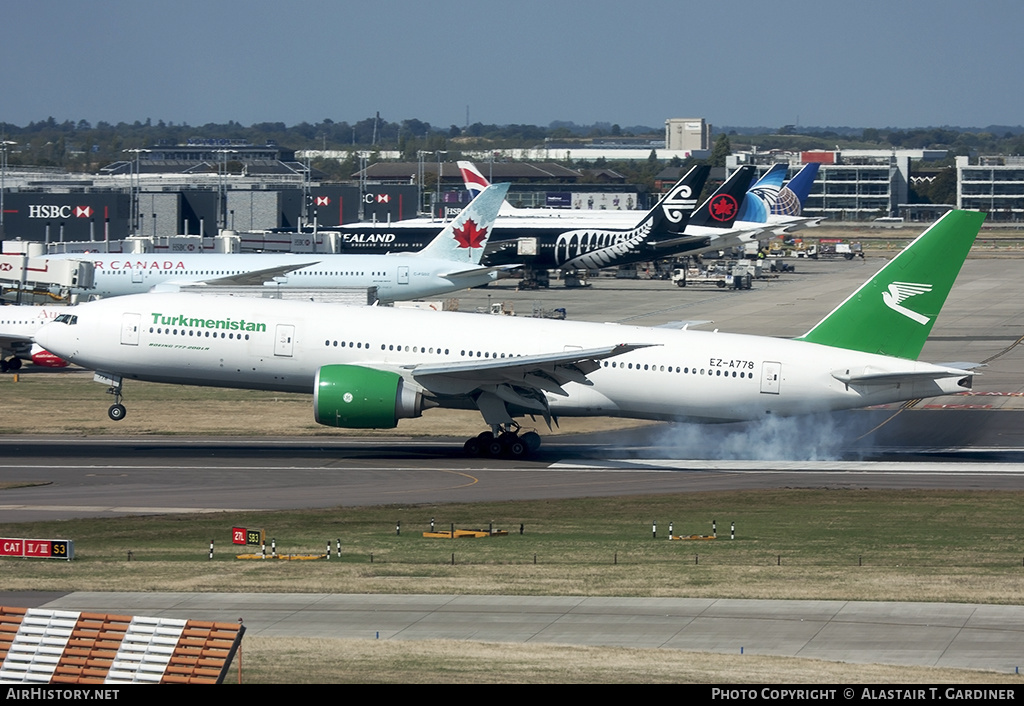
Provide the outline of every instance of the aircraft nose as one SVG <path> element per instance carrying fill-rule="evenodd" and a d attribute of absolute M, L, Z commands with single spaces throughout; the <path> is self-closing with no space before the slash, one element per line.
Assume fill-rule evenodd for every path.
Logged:
<path fill-rule="evenodd" d="M 50 337 L 50 333 L 49 329 L 54 325 L 51 323 L 47 323 L 38 329 L 33 337 L 35 342 L 45 348 L 49 348 Z"/>
<path fill-rule="evenodd" d="M 38 330 L 33 338 L 35 342 L 43 348 L 61 357 L 67 358 L 72 351 L 67 350 L 66 340 L 67 342 L 66 330 L 67 326 L 63 324 L 50 322 L 44 325 Z"/>

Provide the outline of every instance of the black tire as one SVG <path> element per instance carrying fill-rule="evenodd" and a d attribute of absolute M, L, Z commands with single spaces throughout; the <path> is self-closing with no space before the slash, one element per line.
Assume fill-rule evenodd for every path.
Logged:
<path fill-rule="evenodd" d="M 723 288 L 726 286 L 726 282 L 725 284 L 724 280 L 720 280 L 716 283 L 718 288 Z"/>
<path fill-rule="evenodd" d="M 499 457 L 504 453 L 505 445 L 498 439 L 493 438 L 485 447 L 487 455 L 491 457 Z"/>
<path fill-rule="evenodd" d="M 7 360 L 0 359 L 0 373 L 7 373 L 9 369 L 9 364 Z"/>
<path fill-rule="evenodd" d="M 525 443 L 517 436 L 508 442 L 507 447 L 509 455 L 513 458 L 521 458 L 527 455 L 529 450 Z"/>
<path fill-rule="evenodd" d="M 123 404 L 117 403 L 118 404 L 111 405 L 108 411 L 109 418 L 114 421 L 120 421 L 124 419 L 126 415 L 126 409 Z"/>
<path fill-rule="evenodd" d="M 464 443 L 464 452 L 470 456 L 479 456 L 482 448 L 482 446 L 478 437 L 472 437 Z"/>
<path fill-rule="evenodd" d="M 535 452 L 541 447 L 541 438 L 539 434 L 533 431 L 529 431 L 522 435 L 520 438 L 527 448 L 529 452 Z"/>
<path fill-rule="evenodd" d="M 20 370 L 22 366 L 22 360 L 16 357 L 9 360 L 9 369 L 15 371 Z"/>

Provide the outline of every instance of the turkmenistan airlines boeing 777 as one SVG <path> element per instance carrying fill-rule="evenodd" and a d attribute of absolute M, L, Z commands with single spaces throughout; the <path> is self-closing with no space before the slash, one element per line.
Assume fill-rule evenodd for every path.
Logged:
<path fill-rule="evenodd" d="M 540 443 L 535 431 L 520 435 L 517 416 L 612 416 L 662 420 L 731 421 L 838 410 L 953 393 L 971 387 L 973 364 L 930 364 L 916 360 L 985 217 L 980 212 L 952 211 L 938 221 L 803 336 L 790 340 L 712 332 L 313 303 L 180 294 L 150 294 L 92 302 L 71 309 L 38 331 L 36 341 L 54 354 L 95 371 L 119 398 L 109 415 L 119 420 L 125 411 L 119 400 L 125 378 L 170 383 L 312 393 L 315 420 L 330 427 L 391 428 L 402 418 L 417 417 L 432 407 L 478 408 L 489 429 L 464 444 L 469 452 L 521 455 Z"/>

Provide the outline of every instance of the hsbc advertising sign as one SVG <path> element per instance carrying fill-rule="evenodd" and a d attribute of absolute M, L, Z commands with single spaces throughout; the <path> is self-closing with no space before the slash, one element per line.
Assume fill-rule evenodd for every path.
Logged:
<path fill-rule="evenodd" d="M 85 205 L 74 206 L 64 205 L 33 204 L 29 206 L 28 214 L 28 218 L 33 219 L 52 219 L 89 218 L 95 214 L 95 210 L 91 206 Z"/>
<path fill-rule="evenodd" d="M 417 216 L 417 203 L 418 191 L 417 187 L 410 185 L 369 185 L 362 197 L 364 219 L 368 221 L 392 222 Z"/>
<path fill-rule="evenodd" d="M 324 228 L 358 222 L 360 218 L 360 210 L 365 220 L 381 222 L 392 222 L 416 216 L 417 189 L 413 186 L 403 185 L 369 185 L 361 196 L 359 188 L 346 186 L 319 186 L 311 189 L 307 201 L 307 206 L 310 220 L 315 217 L 319 227 Z"/>
<path fill-rule="evenodd" d="M 57 240 L 74 241 L 103 240 L 106 233 L 111 240 L 126 238 L 130 232 L 130 195 L 117 193 L 91 193 L 57 194 L 8 192 L 4 196 L 4 213 L 5 235 L 7 239 L 20 238 L 31 241 Z"/>

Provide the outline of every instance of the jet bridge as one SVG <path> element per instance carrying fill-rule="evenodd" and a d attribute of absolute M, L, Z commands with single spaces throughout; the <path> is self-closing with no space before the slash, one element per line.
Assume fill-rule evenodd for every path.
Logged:
<path fill-rule="evenodd" d="M 0 292 L 5 299 L 22 303 L 33 301 L 49 301 L 67 299 L 72 289 L 88 289 L 94 287 L 94 265 L 90 261 L 67 259 L 53 259 L 16 254 L 0 254 Z"/>

